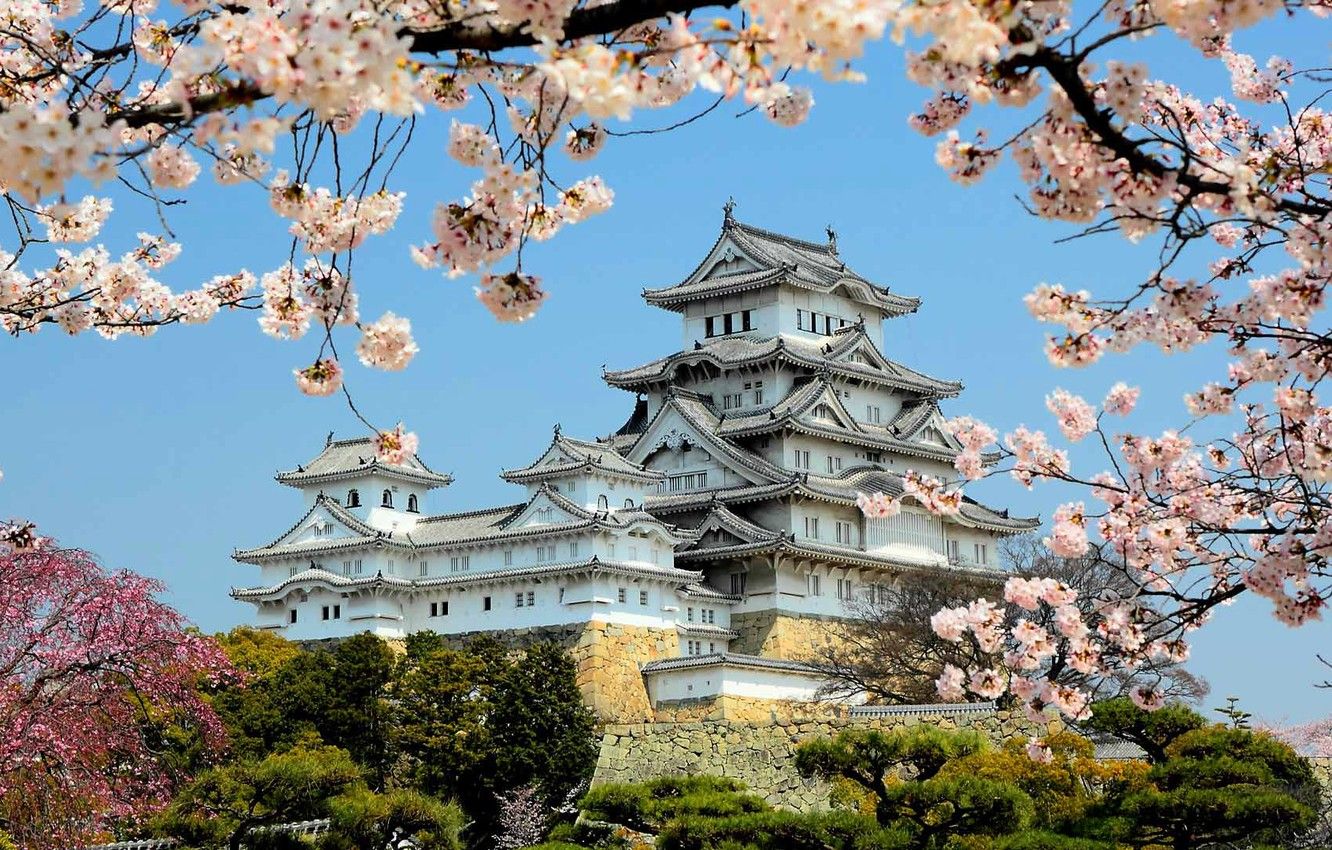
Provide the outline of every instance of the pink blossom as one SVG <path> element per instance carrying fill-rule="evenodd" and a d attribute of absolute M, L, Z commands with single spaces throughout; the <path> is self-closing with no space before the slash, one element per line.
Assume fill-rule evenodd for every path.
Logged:
<path fill-rule="evenodd" d="M 305 394 L 313 396 L 328 396 L 338 391 L 342 385 L 342 369 L 336 360 L 329 358 L 318 360 L 310 366 L 294 372 L 299 389 Z"/>
<path fill-rule="evenodd" d="M 857 505 L 865 516 L 873 518 L 881 518 L 894 516 L 900 513 L 901 507 L 900 499 L 890 497 L 884 493 L 875 493 L 869 494 L 857 493 Z"/>
<path fill-rule="evenodd" d="M 547 296 L 541 288 L 539 279 L 533 276 L 513 272 L 506 275 L 484 275 L 476 292 L 478 299 L 502 322 L 521 322 L 532 318 Z"/>
<path fill-rule="evenodd" d="M 964 672 L 952 664 L 945 664 L 940 675 L 936 680 L 936 690 L 942 701 L 949 702 L 961 702 L 965 697 L 964 682 L 966 681 Z"/>
<path fill-rule="evenodd" d="M 931 616 L 930 623 L 932 629 L 941 639 L 952 642 L 960 641 L 968 626 L 967 613 L 967 608 L 943 609 Z"/>
<path fill-rule="evenodd" d="M 983 669 L 974 672 L 971 677 L 968 686 L 972 692 L 985 699 L 994 699 L 1007 691 L 1008 675 L 997 669 Z"/>
<path fill-rule="evenodd" d="M 1089 547 L 1086 527 L 1085 508 L 1083 502 L 1062 504 L 1055 510 L 1052 534 L 1044 539 L 1045 545 L 1058 557 L 1076 557 L 1085 553 Z"/>
<path fill-rule="evenodd" d="M 1067 439 L 1077 442 L 1093 432 L 1097 426 L 1095 409 L 1083 399 L 1057 388 L 1046 400 L 1047 408 L 1056 416 L 1061 431 Z"/>
<path fill-rule="evenodd" d="M 1144 711 L 1155 711 L 1165 705 L 1164 696 L 1159 689 L 1147 686 L 1137 685 L 1129 689 L 1129 695 L 1134 704 Z"/>
<path fill-rule="evenodd" d="M 379 431 L 375 439 L 376 449 L 376 456 L 379 461 L 391 465 L 401 465 L 406 463 L 410 457 L 415 455 L 419 447 L 419 440 L 415 432 L 405 432 L 402 423 L 398 423 L 392 431 Z"/>
<path fill-rule="evenodd" d="M 1053 761 L 1053 751 L 1042 740 L 1035 736 L 1031 736 L 1028 740 L 1025 750 L 1029 758 L 1037 763 L 1048 764 Z"/>
<path fill-rule="evenodd" d="M 364 365 L 393 371 L 405 368 L 419 350 L 411 335 L 411 326 L 408 320 L 388 312 L 375 322 L 363 328 L 362 338 L 356 348 L 357 356 Z"/>
<path fill-rule="evenodd" d="M 1120 381 L 1112 387 L 1103 401 L 1102 406 L 1105 411 L 1116 415 L 1125 416 L 1131 413 L 1137 401 L 1140 391 L 1138 387 L 1131 387 Z"/>

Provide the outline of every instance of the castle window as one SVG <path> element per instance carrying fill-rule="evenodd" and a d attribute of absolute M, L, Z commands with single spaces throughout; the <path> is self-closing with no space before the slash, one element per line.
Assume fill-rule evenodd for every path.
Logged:
<path fill-rule="evenodd" d="M 355 559 L 354 572 L 357 574 L 363 574 L 363 559 Z"/>
<path fill-rule="evenodd" d="M 821 576 L 812 573 L 807 576 L 807 595 L 812 596 L 821 596 Z"/>
<path fill-rule="evenodd" d="M 621 603 L 625 603 L 627 598 L 627 592 L 626 588 L 622 587 L 617 587 L 617 602 Z"/>
<path fill-rule="evenodd" d="M 407 510 L 410 512 L 418 512 L 418 500 L 416 494 L 408 494 Z"/>
<path fill-rule="evenodd" d="M 385 489 L 382 493 L 382 498 L 381 503 L 383 507 L 392 508 L 393 506 L 393 500 L 391 490 Z"/>
<path fill-rule="evenodd" d="M 289 577 L 294 577 L 298 574 L 299 570 L 299 566 L 291 566 L 289 569 Z"/>
<path fill-rule="evenodd" d="M 794 453 L 794 465 L 796 469 L 810 469 L 810 452 L 807 450 L 796 450 Z"/>
<path fill-rule="evenodd" d="M 817 540 L 819 537 L 819 517 L 804 517 L 804 537 Z"/>
<path fill-rule="evenodd" d="M 628 560 L 633 561 L 638 561 L 638 550 L 636 546 L 628 546 Z"/>
<path fill-rule="evenodd" d="M 361 503 L 359 493 L 355 488 L 348 491 L 346 503 L 348 507 L 359 507 Z"/>
<path fill-rule="evenodd" d="M 732 595 L 741 596 L 745 594 L 746 581 L 747 573 L 731 573 L 730 578 Z"/>
<path fill-rule="evenodd" d="M 297 609 L 293 608 L 289 610 L 289 623 L 293 624 L 297 623 L 298 615 Z"/>
<path fill-rule="evenodd" d="M 838 600 L 850 601 L 853 597 L 853 582 L 849 579 L 838 579 Z"/>
<path fill-rule="evenodd" d="M 452 572 L 466 571 L 470 569 L 470 555 L 465 555 L 461 556 L 452 556 L 450 559 L 450 567 Z"/>
<path fill-rule="evenodd" d="M 687 607 L 687 622 L 694 622 L 694 607 Z"/>
<path fill-rule="evenodd" d="M 882 462 L 882 453 L 877 451 L 867 451 L 865 454 L 865 459 L 870 462 L 874 463 L 878 463 Z"/>
<path fill-rule="evenodd" d="M 511 566 L 513 563 L 513 549 L 505 549 L 504 552 L 504 566 Z"/>
<path fill-rule="evenodd" d="M 558 600 L 561 605 L 564 601 L 565 593 L 565 588 L 561 586 L 558 590 Z"/>
<path fill-rule="evenodd" d="M 974 546 L 976 563 L 981 564 L 988 564 L 988 556 L 987 545 L 982 543 L 976 543 Z"/>
<path fill-rule="evenodd" d="M 716 328 L 716 321 L 718 317 L 713 316 L 705 317 L 705 337 L 710 338 L 717 335 Z"/>
<path fill-rule="evenodd" d="M 492 596 L 485 596 L 483 599 L 483 610 L 488 611 L 492 610 Z"/>
<path fill-rule="evenodd" d="M 604 511 L 608 511 L 608 497 L 604 494 L 598 496 L 597 505 L 598 510 Z"/>
<path fill-rule="evenodd" d="M 535 602 L 534 595 L 535 597 L 534 591 L 526 591 L 526 603 L 528 607 L 534 606 Z"/>
<path fill-rule="evenodd" d="M 350 576 L 352 572 L 352 566 L 353 562 L 350 560 L 345 560 L 342 565 L 342 574 L 345 576 Z"/>
<path fill-rule="evenodd" d="M 639 590 L 639 606 L 647 606 L 649 597 L 648 591 L 644 590 Z"/>
<path fill-rule="evenodd" d="M 634 508 L 634 503 L 632 498 L 626 498 L 623 506 L 627 509 L 631 509 Z"/>
<path fill-rule="evenodd" d="M 950 562 L 957 563 L 961 561 L 959 540 L 951 539 L 947 541 L 947 555 Z"/>
<path fill-rule="evenodd" d="M 419 575 L 425 577 L 423 576 L 428 576 L 429 572 L 428 567 L 428 561 L 422 560 L 419 565 Z"/>
<path fill-rule="evenodd" d="M 569 555 L 572 559 L 578 557 L 579 546 L 577 541 L 571 541 L 569 544 Z"/>
<path fill-rule="evenodd" d="M 438 603 L 433 601 L 430 605 L 430 611 L 429 616 L 434 617 L 438 616 Z"/>
<path fill-rule="evenodd" d="M 755 405 L 761 405 L 764 399 L 763 388 L 763 381 L 758 381 L 754 383 L 753 398 Z"/>
<path fill-rule="evenodd" d="M 881 423 L 881 409 L 879 406 L 867 405 L 866 416 L 866 421 L 876 424 Z"/>
<path fill-rule="evenodd" d="M 520 591 L 515 593 L 515 607 L 524 607 L 524 593 Z"/>
<path fill-rule="evenodd" d="M 705 609 L 703 610 L 705 622 L 709 624 L 715 624 L 715 609 Z"/>
<path fill-rule="evenodd" d="M 836 542 L 844 544 L 854 544 L 854 536 L 852 524 L 848 522 L 838 521 L 835 528 Z"/>

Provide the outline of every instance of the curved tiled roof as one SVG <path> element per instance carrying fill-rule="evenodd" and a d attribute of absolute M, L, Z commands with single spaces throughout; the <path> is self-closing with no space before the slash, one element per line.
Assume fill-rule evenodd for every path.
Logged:
<path fill-rule="evenodd" d="M 676 562 L 710 561 L 723 557 L 734 557 L 777 552 L 809 558 L 822 559 L 843 564 L 910 573 L 945 573 L 988 581 L 997 581 L 1005 575 L 998 569 L 955 565 L 942 560 L 936 563 L 911 561 L 898 557 L 880 555 L 853 547 L 816 541 L 780 534 L 773 540 L 714 546 L 698 546 L 675 554 Z"/>
<path fill-rule="evenodd" d="M 637 481 L 654 482 L 665 479 L 665 473 L 630 462 L 606 444 L 573 439 L 562 435 L 557 427 L 551 443 L 535 463 L 523 468 L 504 471 L 500 477 L 515 484 L 543 480 L 549 478 L 593 471 Z M 558 451 L 563 458 L 552 463 L 540 464 L 541 460 L 547 457 L 553 451 Z"/>
<path fill-rule="evenodd" d="M 386 587 L 410 591 L 476 584 L 494 583 L 584 572 L 604 573 L 635 578 L 656 579 L 684 585 L 699 581 L 702 577 L 700 572 L 681 569 L 602 560 L 594 556 L 585 560 L 470 573 L 464 572 L 435 578 L 409 579 L 379 574 L 370 577 L 356 578 L 343 576 L 321 569 L 305 570 L 272 586 L 232 589 L 231 596 L 237 599 L 250 599 L 279 595 L 291 587 L 319 583 L 340 590 L 356 590 Z"/>
<path fill-rule="evenodd" d="M 990 700 L 986 702 L 964 703 L 917 704 L 889 705 L 866 705 L 850 707 L 849 714 L 853 717 L 868 717 L 931 714 L 987 714 L 996 712 L 996 704 Z"/>
<path fill-rule="evenodd" d="M 737 603 L 743 601 L 743 597 L 733 594 L 726 593 L 703 583 L 692 583 L 677 589 L 677 593 L 688 598 L 706 599 L 722 602 Z"/>
<path fill-rule="evenodd" d="M 868 339 L 863 327 L 853 326 L 853 330 L 843 332 L 824 343 L 798 336 L 779 335 L 765 338 L 744 334 L 717 338 L 697 343 L 694 349 L 679 352 L 632 369 L 603 372 L 603 379 L 612 386 L 629 389 L 669 383 L 677 367 L 687 364 L 707 363 L 722 371 L 745 366 L 753 366 L 779 361 L 812 370 L 826 370 L 841 377 L 852 378 L 930 396 L 945 397 L 957 395 L 963 388 L 961 382 L 938 379 L 886 358 L 878 366 L 838 359 Z"/>
<path fill-rule="evenodd" d="M 834 242 L 814 243 L 738 222 L 728 214 L 724 219 L 722 231 L 705 258 L 686 279 L 675 285 L 657 289 L 646 289 L 643 294 L 648 303 L 674 310 L 683 310 L 683 305 L 691 300 L 734 293 L 779 283 L 823 293 L 840 291 L 853 300 L 874 308 L 885 316 L 901 315 L 915 311 L 921 301 L 917 298 L 897 295 L 886 288 L 872 283 L 848 268 L 838 255 Z M 729 240 L 757 266 L 738 273 L 704 277 L 712 258 L 724 240 Z"/>
<path fill-rule="evenodd" d="M 683 622 L 676 624 L 677 631 L 681 634 L 691 637 L 699 637 L 726 640 L 732 640 L 738 638 L 738 632 L 721 626 L 705 624 Z"/>
<path fill-rule="evenodd" d="M 386 464 L 377 460 L 374 442 L 370 437 L 336 441 L 330 440 L 319 455 L 297 469 L 278 473 L 275 480 L 287 485 L 300 487 L 369 474 L 376 474 L 434 487 L 446 486 L 453 481 L 450 476 L 434 472 L 413 453 L 401 464 Z"/>
<path fill-rule="evenodd" d="M 791 660 L 735 653 L 711 653 L 705 655 L 687 656 L 651 661 L 641 666 L 641 672 L 646 675 L 673 670 L 697 668 L 711 666 L 723 666 L 784 671 L 818 676 L 822 675 L 816 666 Z"/>
<path fill-rule="evenodd" d="M 654 426 L 670 411 L 674 411 L 706 441 L 707 446 L 728 459 L 735 465 L 748 470 L 763 478 L 773 481 L 787 480 L 792 474 L 759 455 L 744 449 L 718 435 L 719 417 L 695 393 L 674 390 L 667 395 L 664 403 L 635 444 L 634 449 L 650 435 Z"/>

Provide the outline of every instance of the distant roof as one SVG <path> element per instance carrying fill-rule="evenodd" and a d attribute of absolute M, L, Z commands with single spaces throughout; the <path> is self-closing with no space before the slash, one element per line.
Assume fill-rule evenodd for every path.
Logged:
<path fill-rule="evenodd" d="M 585 472 L 595 471 L 619 478 L 654 483 L 667 477 L 664 472 L 648 469 L 639 464 L 632 463 L 606 444 L 575 439 L 563 435 L 557 425 L 551 444 L 533 464 L 523 468 L 505 471 L 500 475 L 504 480 L 516 483 L 533 482 Z"/>
<path fill-rule="evenodd" d="M 764 338 L 749 334 L 720 337 L 697 343 L 693 349 L 682 351 L 632 369 L 603 372 L 604 380 L 612 386 L 628 389 L 644 388 L 672 382 L 677 367 L 703 363 L 722 371 L 772 362 L 783 362 L 812 370 L 827 370 L 830 374 L 878 384 L 931 397 L 951 397 L 960 393 L 964 386 L 958 381 L 938 379 L 886 358 L 874 348 L 862 325 L 858 324 L 840 330 L 822 341 L 795 335 L 781 335 Z M 872 355 L 871 362 L 862 363 L 842 358 L 859 348 Z"/>
<path fill-rule="evenodd" d="M 402 464 L 387 464 L 377 460 L 373 438 L 358 438 L 345 440 L 330 440 L 318 456 L 295 470 L 278 473 L 275 479 L 290 486 L 301 487 L 371 474 L 376 474 L 434 487 L 446 486 L 453 481 L 449 475 L 434 472 L 414 454 L 408 456 Z"/>
<path fill-rule="evenodd" d="M 728 211 L 724 218 L 722 230 L 709 253 L 692 273 L 677 285 L 643 291 L 648 303 L 681 312 L 688 301 L 731 294 L 782 284 L 823 293 L 836 292 L 876 310 L 880 316 L 897 316 L 915 311 L 921 301 L 917 298 L 899 295 L 869 281 L 847 267 L 838 254 L 834 237 L 823 243 L 811 242 L 738 222 Z M 733 261 L 735 267 L 712 274 L 718 262 Z"/>

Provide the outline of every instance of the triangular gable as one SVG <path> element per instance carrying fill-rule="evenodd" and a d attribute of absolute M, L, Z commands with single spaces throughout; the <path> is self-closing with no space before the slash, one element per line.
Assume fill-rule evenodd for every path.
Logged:
<path fill-rule="evenodd" d="M 821 389 L 814 398 L 805 402 L 793 415 L 812 424 L 833 424 L 846 430 L 861 431 L 861 427 L 843 404 L 835 387 L 829 381 L 823 380 Z"/>
<path fill-rule="evenodd" d="M 931 404 L 932 412 L 908 434 L 903 434 L 902 438 L 911 442 L 934 446 L 954 451 L 962 451 L 962 445 L 950 432 L 942 415 L 937 406 Z"/>
<path fill-rule="evenodd" d="M 677 451 L 687 444 L 707 450 L 714 460 L 750 483 L 772 483 L 781 479 L 753 468 L 740 460 L 748 453 L 710 432 L 693 424 L 676 403 L 674 396 L 668 398 L 639 439 L 625 456 L 631 462 L 650 467 L 649 458 L 661 451 Z M 756 456 L 754 466 L 761 466 L 767 463 Z"/>
<path fill-rule="evenodd" d="M 699 538 L 687 548 L 692 549 L 705 549 L 723 546 L 760 543 L 775 539 L 778 535 L 736 515 L 720 503 L 715 503 L 709 513 L 695 530 Z"/>
<path fill-rule="evenodd" d="M 835 362 L 843 362 L 854 363 L 883 371 L 892 371 L 891 365 L 878 350 L 862 328 L 857 331 L 850 341 L 843 343 L 845 347 L 837 346 L 842 350 L 834 350 L 831 359 Z"/>
<path fill-rule="evenodd" d="M 591 514 L 567 500 L 551 488 L 543 485 L 522 509 L 502 526 L 506 531 L 534 525 L 553 525 L 583 521 L 590 518 Z"/>
<path fill-rule="evenodd" d="M 728 237 L 717 244 L 700 266 L 702 273 L 691 278 L 689 282 L 723 276 L 758 271 L 763 267 L 751 254 L 743 249 L 732 239 Z"/>
<path fill-rule="evenodd" d="M 267 548 L 298 543 L 332 541 L 348 538 L 359 538 L 378 535 L 378 531 L 366 525 L 326 497 L 321 496 L 300 520 L 274 541 L 261 548 Z"/>

